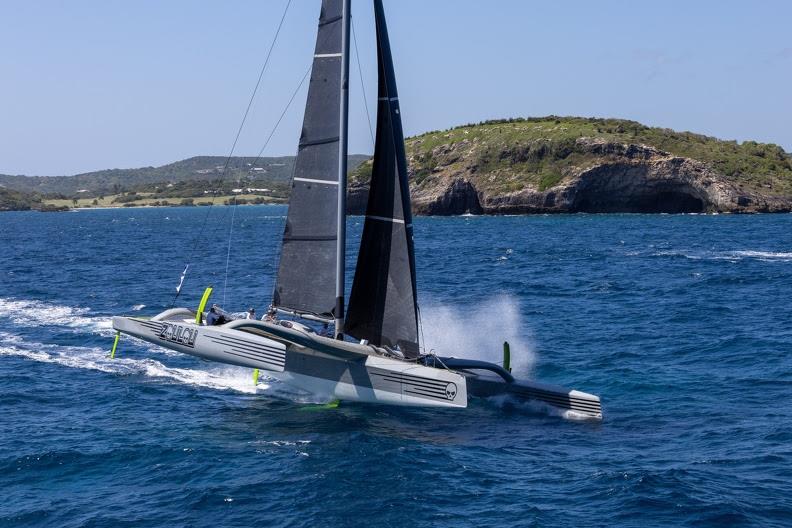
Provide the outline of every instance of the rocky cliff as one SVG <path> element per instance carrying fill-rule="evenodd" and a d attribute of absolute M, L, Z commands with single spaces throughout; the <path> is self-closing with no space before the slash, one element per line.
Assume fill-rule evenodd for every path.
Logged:
<path fill-rule="evenodd" d="M 741 145 L 692 134 L 651 128 L 629 121 L 570 118 L 541 118 L 534 120 L 513 120 L 473 125 L 445 132 L 430 133 L 407 141 L 407 148 L 414 213 L 428 215 L 606 212 L 672 213 L 693 212 L 792 212 L 792 158 L 777 146 L 747 142 Z M 359 214 L 365 210 L 369 164 L 363 164 L 350 184 L 349 211 Z M 661 148 L 648 142 L 665 145 Z"/>

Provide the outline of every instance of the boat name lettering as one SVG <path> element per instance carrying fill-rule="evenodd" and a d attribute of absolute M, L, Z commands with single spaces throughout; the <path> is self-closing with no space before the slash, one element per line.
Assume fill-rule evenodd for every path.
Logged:
<path fill-rule="evenodd" d="M 190 347 L 194 347 L 198 332 L 197 328 L 191 328 L 176 324 L 170 323 L 164 323 L 164 324 L 158 335 L 159 339 L 167 340 Z"/>

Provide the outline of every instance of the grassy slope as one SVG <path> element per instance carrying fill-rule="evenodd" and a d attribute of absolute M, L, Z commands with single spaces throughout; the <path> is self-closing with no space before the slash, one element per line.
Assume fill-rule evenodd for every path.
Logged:
<path fill-rule="evenodd" d="M 585 166 L 600 159 L 575 147 L 575 140 L 581 137 L 593 137 L 621 143 L 646 144 L 678 156 L 689 157 L 708 163 L 717 171 L 747 189 L 770 195 L 792 195 L 792 157 L 778 146 L 747 141 L 741 144 L 692 133 L 647 127 L 639 123 L 625 120 L 549 116 L 551 117 L 493 121 L 423 134 L 406 140 L 408 158 L 412 158 L 415 171 L 415 183 L 419 186 L 430 176 L 433 168 L 440 164 L 452 170 L 469 168 L 473 164 L 476 168 L 472 176 L 480 190 L 507 192 L 518 190 L 528 185 L 543 190 L 565 179 L 571 168 Z M 370 163 L 366 163 L 356 170 L 355 179 L 366 178 L 370 169 Z M 453 152 L 444 152 L 444 146 L 456 146 Z M 461 151 L 464 157 L 455 161 Z"/>
<path fill-rule="evenodd" d="M 160 199 L 146 193 L 140 193 L 137 200 L 121 203 L 113 201 L 123 195 L 107 195 L 100 198 L 78 198 L 76 205 L 72 199 L 44 199 L 43 203 L 50 205 L 82 208 L 103 207 L 124 207 L 127 203 L 131 206 L 150 206 L 157 202 L 161 205 L 165 202 L 169 202 L 164 205 L 179 205 L 183 200 L 193 198 L 193 205 L 207 205 L 213 202 L 213 198 L 209 196 L 201 197 L 175 197 Z M 240 201 L 244 200 L 251 202 L 259 198 L 263 199 L 265 203 L 282 203 L 284 200 L 277 199 L 251 194 L 239 194 L 235 195 L 219 195 L 214 198 L 214 205 L 222 205 L 233 198 Z"/>

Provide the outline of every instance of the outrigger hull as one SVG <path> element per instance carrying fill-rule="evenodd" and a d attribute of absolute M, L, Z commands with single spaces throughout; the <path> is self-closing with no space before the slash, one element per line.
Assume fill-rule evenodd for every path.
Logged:
<path fill-rule="evenodd" d="M 486 398 L 501 396 L 552 408 L 574 418 L 603 419 L 599 397 L 579 391 L 531 381 L 517 380 L 499 366 L 490 363 L 452 358 L 433 359 L 422 363 L 383 357 L 382 350 L 375 347 L 339 341 L 296 329 L 261 321 L 239 320 L 219 326 L 196 325 L 194 311 L 180 308 L 166 311 L 150 319 L 135 317 L 113 317 L 113 327 L 118 331 L 167 348 L 216 362 L 264 370 L 270 376 L 318 396 L 344 400 L 404 406 L 462 408 L 467 406 L 468 396 Z"/>
<path fill-rule="evenodd" d="M 469 395 L 476 397 L 489 398 L 502 396 L 513 401 L 528 402 L 533 406 L 547 409 L 560 414 L 566 418 L 602 420 L 601 402 L 598 396 L 576 390 L 572 390 L 559 386 L 524 380 L 516 380 L 511 383 L 489 376 L 468 375 L 467 382 Z"/>

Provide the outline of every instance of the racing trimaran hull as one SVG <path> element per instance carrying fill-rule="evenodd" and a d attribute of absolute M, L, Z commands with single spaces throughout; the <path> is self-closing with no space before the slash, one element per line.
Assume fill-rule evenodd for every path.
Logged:
<path fill-rule="evenodd" d="M 251 320 L 237 320 L 218 326 L 206 326 L 195 323 L 195 313 L 187 309 L 172 309 L 150 319 L 134 317 L 113 317 L 113 327 L 118 331 L 167 348 L 212 361 L 263 370 L 270 376 L 316 395 L 341 400 L 418 407 L 466 408 L 469 396 L 480 397 L 504 396 L 517 401 L 526 401 L 580 418 L 602 419 L 599 397 L 590 394 L 535 382 L 515 380 L 508 374 L 497 375 L 502 369 L 496 365 L 480 362 L 442 358 L 428 365 L 387 356 L 387 352 L 377 347 L 341 341 L 273 323 Z"/>

